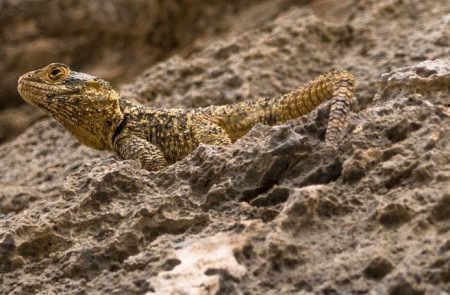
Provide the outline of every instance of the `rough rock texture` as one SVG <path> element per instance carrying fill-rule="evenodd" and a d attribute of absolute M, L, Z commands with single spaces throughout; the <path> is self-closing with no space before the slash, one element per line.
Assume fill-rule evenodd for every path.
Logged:
<path fill-rule="evenodd" d="M 360 109 L 351 114 L 337 153 L 329 152 L 323 144 L 328 108 L 324 105 L 310 115 L 281 126 L 257 126 L 247 135 L 230 146 L 222 147 L 202 145 L 189 157 L 160 172 L 141 171 L 133 161 L 120 161 L 114 155 L 89 149 L 78 144 L 52 120 L 45 119 L 29 128 L 15 140 L 0 147 L 0 294 L 92 294 L 311 294 L 444 294 L 450 292 L 450 45 L 449 35 L 450 9 L 445 1 L 393 1 L 345 1 L 336 6 L 333 1 L 317 1 L 308 6 L 289 9 L 274 21 L 268 21 L 259 28 L 237 33 L 212 43 L 188 58 L 173 57 L 151 68 L 123 88 L 123 95 L 147 104 L 196 106 L 214 103 L 227 103 L 260 95 L 274 95 L 292 88 L 331 68 L 348 68 L 358 79 L 357 93 Z M 345 22 L 336 24 L 336 14 Z"/>

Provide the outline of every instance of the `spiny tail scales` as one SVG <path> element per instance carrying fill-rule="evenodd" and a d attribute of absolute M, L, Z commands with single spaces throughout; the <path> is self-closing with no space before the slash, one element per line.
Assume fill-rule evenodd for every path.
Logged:
<path fill-rule="evenodd" d="M 223 128 L 229 136 L 232 141 L 236 140 L 248 132 L 252 127 L 258 123 L 273 125 L 280 124 L 292 119 L 308 114 L 324 101 L 332 99 L 332 103 L 326 137 L 327 144 L 334 146 L 336 145 L 354 94 L 355 82 L 353 76 L 346 71 L 332 71 L 328 73 L 320 76 L 303 87 L 278 97 L 274 98 L 262 98 L 254 100 L 237 103 L 232 105 L 216 106 L 212 106 L 200 109 L 208 119 Z"/>

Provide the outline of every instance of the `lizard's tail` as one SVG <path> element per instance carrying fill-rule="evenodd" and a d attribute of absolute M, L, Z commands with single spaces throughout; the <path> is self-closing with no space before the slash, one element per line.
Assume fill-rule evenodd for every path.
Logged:
<path fill-rule="evenodd" d="M 217 124 L 224 129 L 233 141 L 245 134 L 255 125 L 259 123 L 271 125 L 276 125 L 309 113 L 324 101 L 333 99 L 326 137 L 326 142 L 332 145 L 336 144 L 338 139 L 354 94 L 355 82 L 353 76 L 346 71 L 333 71 L 320 76 L 303 87 L 275 98 L 262 98 L 250 101 L 241 102 L 233 105 L 213 106 L 202 109 L 204 114 L 213 122 Z"/>

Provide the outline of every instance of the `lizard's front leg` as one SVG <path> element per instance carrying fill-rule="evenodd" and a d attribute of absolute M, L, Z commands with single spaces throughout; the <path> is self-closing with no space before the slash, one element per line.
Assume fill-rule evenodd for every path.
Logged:
<path fill-rule="evenodd" d="M 114 149 L 117 154 L 123 159 L 135 159 L 139 160 L 143 168 L 149 171 L 156 171 L 162 169 L 168 165 L 163 154 L 160 149 L 156 146 L 145 140 L 134 135 L 125 134 L 123 135 L 119 135 L 114 141 Z"/>

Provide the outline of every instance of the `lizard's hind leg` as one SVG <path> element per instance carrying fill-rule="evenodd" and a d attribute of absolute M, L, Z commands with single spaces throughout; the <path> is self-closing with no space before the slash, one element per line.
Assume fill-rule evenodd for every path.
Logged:
<path fill-rule="evenodd" d="M 227 145 L 231 143 L 230 137 L 225 131 L 225 130 L 216 124 L 206 120 L 202 122 L 199 122 L 194 130 L 196 139 L 200 143 L 215 145 Z"/>

